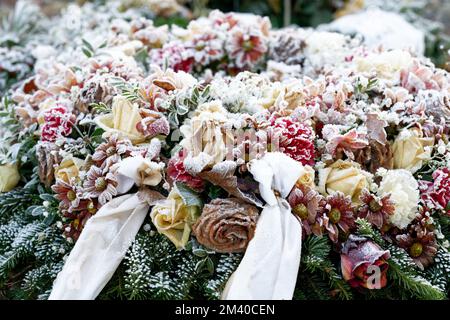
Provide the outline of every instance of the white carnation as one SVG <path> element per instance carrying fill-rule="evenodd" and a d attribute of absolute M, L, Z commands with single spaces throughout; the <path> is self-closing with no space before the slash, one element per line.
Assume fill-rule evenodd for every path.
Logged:
<path fill-rule="evenodd" d="M 410 172 L 403 169 L 397 170 L 390 170 L 386 172 L 380 185 L 378 192 L 379 196 L 390 193 L 391 199 L 395 205 L 395 212 L 390 218 L 390 222 L 395 226 L 403 230 L 415 218 L 419 199 L 418 183 Z"/>

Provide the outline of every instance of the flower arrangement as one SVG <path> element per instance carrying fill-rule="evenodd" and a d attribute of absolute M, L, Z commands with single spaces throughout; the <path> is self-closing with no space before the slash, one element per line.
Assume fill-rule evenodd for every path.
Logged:
<path fill-rule="evenodd" d="M 14 248 L 21 234 L 30 231 L 29 248 L 37 248 L 36 258 L 42 268 L 25 276 L 24 290 L 32 296 L 48 297 L 55 275 L 64 268 L 63 256 L 70 253 L 93 219 L 117 198 L 133 194 L 148 207 L 136 237 L 125 251 L 121 266 L 127 268 L 124 290 L 130 298 L 187 298 L 196 287 L 203 297 L 219 298 L 253 240 L 267 201 L 261 184 L 252 173 L 254 163 L 273 153 L 290 159 L 301 172 L 287 195 L 274 192 L 297 222 L 302 234 L 296 241 L 303 246 L 294 298 L 350 298 L 379 292 L 387 296 L 441 299 L 448 295 L 450 200 L 450 81 L 448 72 L 437 68 L 426 58 L 404 51 L 367 48 L 359 39 L 335 33 L 298 29 L 272 30 L 268 18 L 213 11 L 206 17 L 191 21 L 186 28 L 157 26 L 137 13 L 99 10 L 96 14 L 89 3 L 83 7 L 71 7 L 66 14 L 54 20 L 43 43 L 33 45 L 34 71 L 9 89 L 2 105 L 2 129 L 0 179 L 0 212 L 12 211 L 0 217 L 0 285 L 8 282 L 8 272 L 17 265 Z M 65 17 L 73 13 L 106 22 L 93 27 L 83 19 L 76 30 L 66 30 Z M 323 275 L 329 282 L 321 293 L 312 292 L 304 279 L 309 276 L 314 281 Z M 49 246 L 61 249 L 49 259 L 38 255 Z M 12 201 L 28 191 L 35 195 L 22 203 Z M 39 293 L 37 282 L 44 281 L 50 289 Z M 112 279 L 106 287 L 116 285 Z M 109 298 L 106 288 L 101 294 Z"/>

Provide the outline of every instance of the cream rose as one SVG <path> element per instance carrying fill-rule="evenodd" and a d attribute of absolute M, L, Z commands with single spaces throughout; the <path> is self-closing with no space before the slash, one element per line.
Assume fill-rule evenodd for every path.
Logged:
<path fill-rule="evenodd" d="M 183 125 L 180 130 L 184 137 L 180 144 L 187 149 L 192 157 L 203 156 L 208 158 L 208 165 L 213 165 L 224 160 L 227 153 L 227 144 L 231 144 L 234 140 L 232 136 L 227 134 L 223 127 L 228 120 L 227 112 L 222 106 L 221 101 L 213 101 L 199 106 L 189 124 Z"/>
<path fill-rule="evenodd" d="M 150 215 L 153 223 L 159 232 L 168 237 L 171 242 L 175 245 L 177 249 L 184 248 L 189 239 L 192 227 L 199 215 L 199 208 L 196 206 L 186 206 L 177 189 L 173 188 L 167 198 L 158 202 L 152 209 Z"/>
<path fill-rule="evenodd" d="M 78 179 L 77 178 L 79 177 L 80 169 L 84 164 L 84 160 L 71 156 L 62 160 L 58 167 L 55 170 L 55 177 L 62 180 L 67 183 L 69 183 L 72 178 Z"/>
<path fill-rule="evenodd" d="M 384 175 L 379 187 L 378 192 L 380 196 L 390 194 L 390 198 L 394 203 L 395 209 L 394 214 L 390 216 L 390 222 L 395 226 L 401 229 L 406 228 L 408 224 L 412 222 L 416 215 L 419 197 L 418 183 L 409 171 L 402 169 L 396 170 L 388 170 Z"/>
<path fill-rule="evenodd" d="M 420 130 L 416 128 L 412 129 L 404 129 L 397 137 L 393 145 L 393 151 L 394 169 L 406 169 L 414 173 L 422 167 L 424 161 L 431 159 L 432 146 L 434 145 L 434 137 L 424 138 Z"/>
<path fill-rule="evenodd" d="M 97 125 L 105 131 L 105 137 L 115 133 L 117 133 L 123 137 L 129 138 L 134 143 L 142 143 L 145 139 L 144 135 L 137 130 L 136 126 L 142 119 L 137 104 L 133 104 L 128 100 L 120 95 L 113 98 L 112 113 L 100 116 L 95 119 Z"/>
<path fill-rule="evenodd" d="M 11 191 L 18 183 L 20 179 L 20 175 L 18 171 L 18 167 L 17 164 L 6 164 L 4 165 L 0 165 L 0 192 L 2 193 Z"/>
<path fill-rule="evenodd" d="M 323 194 L 329 194 L 335 191 L 339 191 L 351 197 L 353 202 L 359 202 L 359 197 L 363 189 L 368 187 L 370 174 L 360 169 L 359 164 L 352 162 L 339 160 L 324 168 L 319 170 L 319 191 Z"/>

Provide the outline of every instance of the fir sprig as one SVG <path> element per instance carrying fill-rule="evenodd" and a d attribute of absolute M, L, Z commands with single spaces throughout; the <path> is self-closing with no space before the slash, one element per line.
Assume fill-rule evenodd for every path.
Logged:
<path fill-rule="evenodd" d="M 406 251 L 390 244 L 387 249 L 390 251 L 391 257 L 388 261 L 389 264 L 388 279 L 400 287 L 401 291 L 414 298 L 425 300 L 440 300 L 445 299 L 445 294 L 439 287 L 434 285 L 421 276 L 413 260 L 409 256 Z"/>
<path fill-rule="evenodd" d="M 327 237 L 310 236 L 303 244 L 302 261 L 301 259 L 302 270 L 308 272 L 308 277 L 311 275 L 320 276 L 322 280 L 328 281 L 328 290 L 326 296 L 322 294 L 319 296 L 326 298 L 333 296 L 339 299 L 348 300 L 352 298 L 351 290 L 349 286 L 337 271 L 330 258 L 331 246 Z M 298 285 L 302 287 L 302 281 L 310 282 L 304 278 L 299 279 Z"/>

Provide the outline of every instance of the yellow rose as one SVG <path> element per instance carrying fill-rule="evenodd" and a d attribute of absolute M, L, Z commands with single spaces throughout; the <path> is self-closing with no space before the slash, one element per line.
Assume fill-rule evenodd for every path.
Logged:
<path fill-rule="evenodd" d="M 4 165 L 0 165 L 0 192 L 8 192 L 12 190 L 18 183 L 20 179 L 20 175 L 18 171 L 18 167 L 17 164 L 6 164 Z"/>
<path fill-rule="evenodd" d="M 175 245 L 177 249 L 184 248 L 189 239 L 191 227 L 199 216 L 199 208 L 196 206 L 186 206 L 176 188 L 173 188 L 167 199 L 159 201 L 152 209 L 150 215 L 153 223 L 156 227 L 158 231 L 168 237 L 171 242 Z"/>
<path fill-rule="evenodd" d="M 406 169 L 413 173 L 420 169 L 423 165 L 423 161 L 429 160 L 431 157 L 432 147 L 434 144 L 434 137 L 424 138 L 420 130 L 416 128 L 412 129 L 405 129 L 400 133 L 394 142 L 393 147 L 393 151 L 394 169 Z"/>
<path fill-rule="evenodd" d="M 193 157 L 199 156 L 201 152 L 209 157 L 209 165 L 213 165 L 222 161 L 223 161 L 227 153 L 227 144 L 231 144 L 234 140 L 230 133 L 228 134 L 226 130 L 221 130 L 224 128 L 224 124 L 228 121 L 227 114 L 220 101 L 214 101 L 201 105 L 195 112 L 194 116 L 187 125 L 184 125 L 179 129 L 185 138 L 181 141 L 181 145 L 188 150 Z"/>
<path fill-rule="evenodd" d="M 136 129 L 136 125 L 142 120 L 142 118 L 139 112 L 139 108 L 137 104 L 133 104 L 128 100 L 120 95 L 113 98 L 112 113 L 100 116 L 95 119 L 96 124 L 105 131 L 105 136 L 108 136 L 117 132 L 122 137 L 129 138 L 132 143 L 140 143 L 145 141 L 145 136 Z"/>
<path fill-rule="evenodd" d="M 359 197 L 363 189 L 368 187 L 369 184 L 368 179 L 368 173 L 361 170 L 359 164 L 352 162 L 339 160 L 324 168 L 319 170 L 319 191 L 323 194 L 329 194 L 335 191 L 339 191 L 351 197 L 353 202 L 359 202 Z"/>
<path fill-rule="evenodd" d="M 71 156 L 62 160 L 62 161 L 55 171 L 55 177 L 62 180 L 67 183 L 69 183 L 72 178 L 78 179 L 77 178 L 79 177 L 79 172 L 84 163 L 85 162 L 81 159 Z"/>
<path fill-rule="evenodd" d="M 299 184 L 310 187 L 314 188 L 315 186 L 315 181 L 314 183 L 315 177 L 315 173 L 314 169 L 310 166 L 309 165 L 305 165 L 304 167 L 303 165 L 303 170 L 299 177 L 297 181 L 297 184 Z"/>

